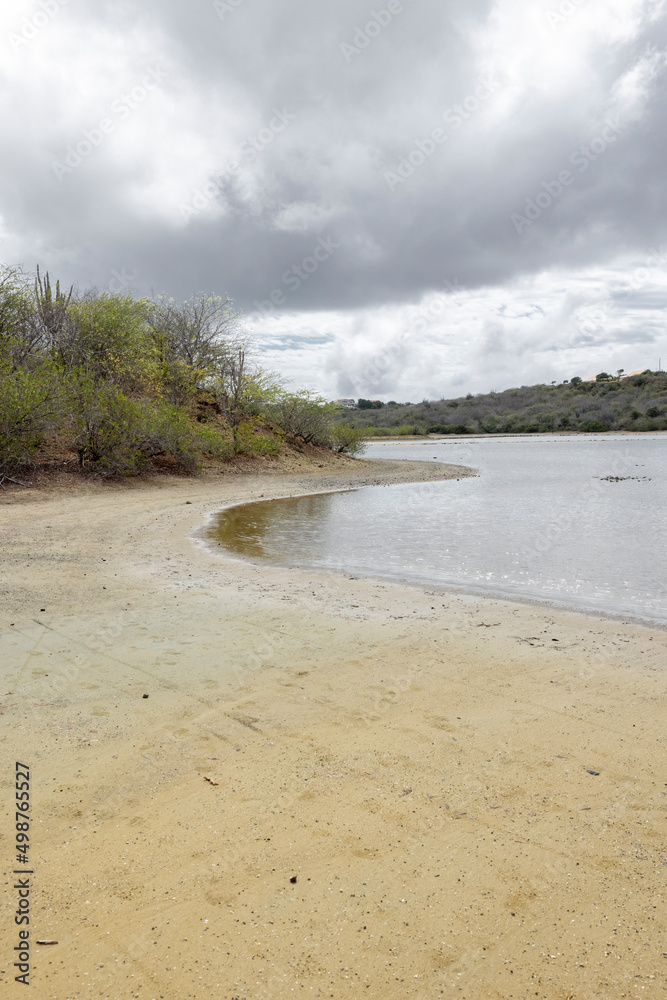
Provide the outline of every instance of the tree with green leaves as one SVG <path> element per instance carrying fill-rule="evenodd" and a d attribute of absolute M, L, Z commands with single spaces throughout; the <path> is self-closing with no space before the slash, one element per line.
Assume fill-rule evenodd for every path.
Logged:
<path fill-rule="evenodd" d="M 150 337 L 146 316 L 150 303 L 144 299 L 137 300 L 131 293 L 117 294 L 89 292 L 71 306 L 71 322 L 59 346 L 59 357 L 65 370 L 79 369 L 86 372 L 95 382 L 112 383 L 125 391 L 147 394 L 156 394 L 159 382 L 157 359 L 154 345 Z"/>
<path fill-rule="evenodd" d="M 328 403 L 320 396 L 308 390 L 294 392 L 282 391 L 268 411 L 283 430 L 295 439 L 307 444 L 326 445 L 330 442 L 332 421 L 337 414 L 336 406 Z"/>
<path fill-rule="evenodd" d="M 362 452 L 365 446 L 364 435 L 363 429 L 349 424 L 342 425 L 332 425 L 330 439 L 331 446 L 335 452 L 347 454 L 353 456 Z"/>
<path fill-rule="evenodd" d="M 240 428 L 250 419 L 259 416 L 264 408 L 273 400 L 278 389 L 278 384 L 276 375 L 261 368 L 255 358 L 249 341 L 238 338 L 234 341 L 225 345 L 207 382 L 232 433 L 235 453 L 240 450 Z"/>
<path fill-rule="evenodd" d="M 6 479 L 11 479 L 20 468 L 29 464 L 46 437 L 61 422 L 64 410 L 62 382 L 54 365 L 47 359 L 33 365 L 30 369 L 18 367 L 8 358 L 0 358 L 0 484 Z"/>
<path fill-rule="evenodd" d="M 30 357 L 34 355 L 39 346 L 39 335 L 30 321 L 32 308 L 30 291 L 26 277 L 20 268 L 5 266 L 0 266 L 0 357 L 11 362 L 14 367 L 25 365 Z"/>
<path fill-rule="evenodd" d="M 185 471 L 196 471 L 205 454 L 226 458 L 239 451 L 270 456 L 278 453 L 288 433 L 293 439 L 351 453 L 359 448 L 358 432 L 350 427 L 335 427 L 336 408 L 311 392 L 286 393 L 275 374 L 263 369 L 230 299 L 198 294 L 180 305 L 164 297 L 151 300 L 91 289 L 80 295 L 38 270 L 33 280 L 19 268 L 0 268 L 0 480 L 32 462 L 37 451 L 51 438 L 77 455 L 81 466 L 105 475 L 134 475 L 157 460 Z"/>
<path fill-rule="evenodd" d="M 148 313 L 150 334 L 155 348 L 160 378 L 165 396 L 176 405 L 189 406 L 214 378 L 228 352 L 237 342 L 239 330 L 239 313 L 235 309 L 231 300 L 200 293 L 179 306 L 172 298 L 160 297 L 154 301 Z"/>

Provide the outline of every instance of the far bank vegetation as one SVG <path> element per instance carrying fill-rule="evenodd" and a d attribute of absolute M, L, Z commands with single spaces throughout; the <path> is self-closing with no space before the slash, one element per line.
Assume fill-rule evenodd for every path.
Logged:
<path fill-rule="evenodd" d="M 592 383 L 575 377 L 560 384 L 525 386 L 507 390 L 418 403 L 383 403 L 362 399 L 358 401 L 357 408 L 345 410 L 344 418 L 362 431 L 365 437 L 440 434 L 532 434 L 562 432 L 600 433 L 610 431 L 632 431 L 643 432 L 667 430 L 667 372 L 648 371 L 625 378 L 603 372 Z"/>
<path fill-rule="evenodd" d="M 339 423 L 337 409 L 309 391 L 287 392 L 279 378 L 261 367 L 231 301 L 199 294 L 180 304 L 166 298 L 137 298 L 132 294 L 90 290 L 80 293 L 52 282 L 48 274 L 31 276 L 16 268 L 0 268 L 0 480 L 18 480 L 35 465 L 56 462 L 105 477 L 135 475 L 151 469 L 196 474 L 207 460 L 228 461 L 239 455 L 277 456 L 286 443 L 296 447 L 311 444 L 354 455 L 362 448 L 362 431 Z"/>

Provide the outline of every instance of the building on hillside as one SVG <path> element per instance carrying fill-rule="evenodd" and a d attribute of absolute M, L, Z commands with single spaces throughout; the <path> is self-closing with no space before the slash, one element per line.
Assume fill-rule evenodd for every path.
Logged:
<path fill-rule="evenodd" d="M 338 406 L 349 408 L 356 408 L 356 400 L 352 399 L 343 398 L 339 398 L 332 401 L 332 403 Z"/>
<path fill-rule="evenodd" d="M 631 372 L 621 374 L 619 377 L 621 380 L 627 378 L 645 373 L 649 369 L 643 369 L 641 370 L 635 370 Z M 583 382 L 586 383 L 596 382 L 597 376 L 595 375 L 582 379 Z M 614 380 L 614 376 L 610 376 L 611 379 Z"/>

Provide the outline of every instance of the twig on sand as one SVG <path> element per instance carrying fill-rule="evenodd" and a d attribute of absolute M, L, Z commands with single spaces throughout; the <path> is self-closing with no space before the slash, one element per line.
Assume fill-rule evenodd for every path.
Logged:
<path fill-rule="evenodd" d="M 5 480 L 27 488 L 32 484 L 27 484 L 5 474 L 1 474 L 0 477 L 0 486 L 3 490 L 5 489 L 4 484 Z"/>

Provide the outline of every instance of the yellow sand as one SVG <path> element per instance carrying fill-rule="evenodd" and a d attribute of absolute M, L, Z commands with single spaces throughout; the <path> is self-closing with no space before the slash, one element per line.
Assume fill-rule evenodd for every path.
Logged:
<path fill-rule="evenodd" d="M 304 460 L 300 467 L 188 479 L 7 494 L 0 505 L 3 537 L 0 584 L 2 855 L 12 868 L 14 759 L 30 764 L 32 781 L 31 992 L 13 981 L 15 891 L 7 875 L 0 941 L 3 997 L 276 1000 L 290 997 L 429 998 L 581 1000 L 664 996 L 667 942 L 665 930 L 665 696 L 666 632 L 587 615 L 323 573 L 248 565 L 207 550 L 191 536 L 209 514 L 229 501 L 310 492 L 363 483 L 462 475 L 460 470 L 430 464 L 333 461 L 315 469 Z"/>

